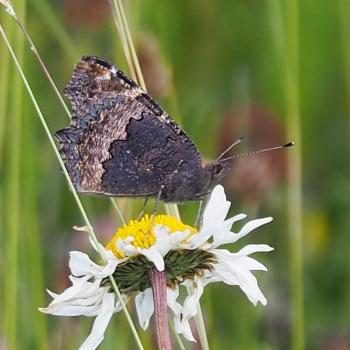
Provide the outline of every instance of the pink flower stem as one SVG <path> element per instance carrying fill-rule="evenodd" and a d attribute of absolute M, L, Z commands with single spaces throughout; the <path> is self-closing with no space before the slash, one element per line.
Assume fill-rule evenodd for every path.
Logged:
<path fill-rule="evenodd" d="M 149 272 L 150 281 L 152 288 L 154 305 L 155 313 L 155 324 L 156 336 L 159 350 L 171 350 L 171 345 L 167 313 L 167 301 L 166 278 L 165 271 L 159 271 L 154 268 Z"/>

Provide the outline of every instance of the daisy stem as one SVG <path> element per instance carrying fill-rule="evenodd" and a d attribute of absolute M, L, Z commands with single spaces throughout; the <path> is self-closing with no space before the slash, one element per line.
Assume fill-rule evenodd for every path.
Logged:
<path fill-rule="evenodd" d="M 122 41 L 122 44 L 124 51 L 131 73 L 137 82 L 141 87 L 145 91 L 147 91 L 141 68 L 138 59 L 129 28 L 121 0 L 110 0 L 110 2 L 114 16 L 116 26 Z M 203 350 L 209 350 L 208 342 L 206 333 L 204 320 L 202 315 L 200 303 L 198 303 L 197 307 L 199 311 L 196 316 L 196 322 L 201 343 Z M 165 204 L 165 207 L 167 214 L 172 216 L 181 221 L 180 215 L 177 204 Z"/>
<path fill-rule="evenodd" d="M 166 276 L 165 271 L 159 271 L 154 268 L 150 270 L 149 275 L 152 288 L 154 305 L 155 313 L 155 328 L 157 341 L 159 350 L 171 350 L 171 345 L 167 314 L 167 301 L 166 280 Z"/>
<path fill-rule="evenodd" d="M 2 36 L 13 59 L 13 60 L 26 88 L 34 106 L 45 131 L 54 152 L 57 158 L 62 169 L 77 205 L 86 224 L 90 237 L 99 253 L 102 259 L 105 261 L 105 258 L 100 248 L 100 244 L 95 234 L 91 223 L 70 178 L 69 174 L 60 155 L 45 119 L 34 95 L 26 77 L 19 63 L 10 43 L 6 34 L 3 28 L 0 23 L 0 32 Z M 134 325 L 119 291 L 115 281 L 111 275 L 110 277 L 111 283 L 123 308 L 123 310 L 126 316 L 139 348 L 143 350 L 143 347 Z"/>

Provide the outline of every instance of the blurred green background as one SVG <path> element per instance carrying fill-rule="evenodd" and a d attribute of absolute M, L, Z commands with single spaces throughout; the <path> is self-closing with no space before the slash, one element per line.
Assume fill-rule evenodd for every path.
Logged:
<path fill-rule="evenodd" d="M 182 126 L 198 147 L 204 158 L 213 159 L 233 141 L 243 134 L 246 138 L 235 152 L 243 152 L 295 140 L 294 148 L 237 161 L 224 183 L 232 203 L 231 213 L 246 212 L 250 218 L 273 215 L 274 222 L 244 239 L 244 243 L 267 243 L 275 247 L 275 252 L 257 257 L 269 267 L 269 273 L 256 273 L 269 303 L 266 307 L 253 307 L 239 289 L 220 284 L 209 286 L 201 300 L 211 349 L 350 349 L 350 187 L 349 168 L 350 108 L 350 2 L 346 0 L 322 1 L 264 0 L 172 1 L 150 0 L 125 1 L 126 12 L 149 92 Z M 68 285 L 67 272 L 68 251 L 75 249 L 91 252 L 86 235 L 72 231 L 72 225 L 83 225 L 83 221 L 70 193 L 41 125 L 5 46 L 0 39 L 0 260 L 1 276 L 0 299 L 0 349 L 76 349 L 88 333 L 92 319 L 47 316 L 38 312 L 38 307 L 49 303 L 45 288 L 60 292 Z M 110 59 L 128 73 L 127 66 L 107 1 L 77 0 L 15 0 L 14 5 L 61 91 L 70 78 L 74 64 L 83 55 L 97 55 Z M 1 9 L 0 20 L 22 64 L 52 132 L 69 124 L 67 117 L 14 21 Z M 82 197 L 101 241 L 106 243 L 120 223 L 106 198 Z M 117 314 L 110 325 L 101 349 L 136 349 L 123 314 Z M 142 203 L 138 200 L 118 200 L 127 219 L 137 215 Z M 195 219 L 194 203 L 179 206 L 183 219 L 190 224 Z M 152 348 L 152 335 L 140 331 L 146 349 Z M 186 349 L 200 349 L 186 342 Z"/>

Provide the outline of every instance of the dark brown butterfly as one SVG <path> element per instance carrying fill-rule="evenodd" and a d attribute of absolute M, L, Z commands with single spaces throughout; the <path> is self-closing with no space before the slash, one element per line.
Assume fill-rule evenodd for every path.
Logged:
<path fill-rule="evenodd" d="M 75 188 L 79 193 L 94 193 L 109 196 L 123 197 L 130 196 L 150 197 L 159 195 L 161 200 L 168 202 L 178 202 L 199 199 L 209 192 L 211 188 L 223 178 L 231 164 L 231 158 L 221 159 L 203 166 L 200 155 L 191 140 L 175 122 L 159 107 L 157 103 L 134 82 L 115 66 L 104 59 L 86 55 L 76 65 L 72 77 L 64 91 L 72 105 L 72 118 L 70 126 L 57 132 L 56 136 L 60 144 L 60 151 Z"/>

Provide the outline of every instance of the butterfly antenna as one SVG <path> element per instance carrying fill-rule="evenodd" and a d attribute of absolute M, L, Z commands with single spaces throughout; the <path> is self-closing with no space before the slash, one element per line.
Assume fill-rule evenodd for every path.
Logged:
<path fill-rule="evenodd" d="M 216 162 L 218 161 L 233 148 L 237 145 L 241 143 L 243 141 L 244 137 L 242 135 L 239 139 L 234 142 L 225 150 L 221 153 L 215 161 Z"/>
<path fill-rule="evenodd" d="M 221 162 L 246 157 L 253 156 L 261 153 L 273 151 L 278 150 L 285 148 L 290 147 L 294 145 L 294 142 L 289 142 L 287 143 L 279 146 L 271 147 L 259 150 L 245 153 L 222 159 Z"/>

